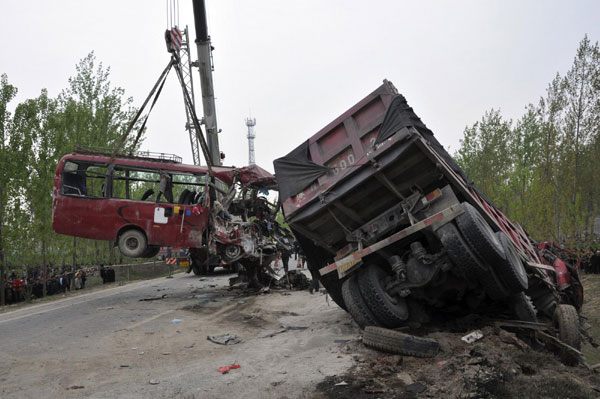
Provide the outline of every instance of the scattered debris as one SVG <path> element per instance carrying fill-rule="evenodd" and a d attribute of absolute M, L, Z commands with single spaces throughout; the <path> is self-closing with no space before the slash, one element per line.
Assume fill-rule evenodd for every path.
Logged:
<path fill-rule="evenodd" d="M 78 385 L 72 385 L 74 386 L 67 387 L 66 390 L 70 390 L 83 389 L 86 387 Z"/>
<path fill-rule="evenodd" d="M 238 336 L 227 333 L 227 334 L 207 336 L 208 340 L 217 344 L 226 345 L 232 345 L 240 343 L 242 341 Z"/>
<path fill-rule="evenodd" d="M 306 326 L 289 326 L 281 325 L 282 329 L 274 332 L 270 334 L 264 336 L 261 338 L 270 338 L 282 333 L 284 333 L 288 331 L 300 330 L 304 330 L 310 328 Z"/>
<path fill-rule="evenodd" d="M 344 381 L 341 382 L 337 383 L 336 382 L 335 386 L 344 386 L 348 385 L 348 383 Z"/>
<path fill-rule="evenodd" d="M 171 355 L 171 353 L 169 352 L 163 352 L 162 355 Z"/>
<path fill-rule="evenodd" d="M 416 383 L 411 384 L 406 387 L 407 391 L 411 392 L 412 393 L 421 393 L 425 391 L 427 389 L 426 386 L 418 382 L 414 382 Z"/>
<path fill-rule="evenodd" d="M 138 355 L 143 355 L 146 353 L 142 351 L 143 352 L 139 352 Z"/>
<path fill-rule="evenodd" d="M 411 376 L 407 373 L 406 372 L 402 372 L 398 374 L 397 373 L 397 378 L 401 381 L 406 385 L 410 385 L 414 383 L 414 381 Z"/>
<path fill-rule="evenodd" d="M 304 330 L 310 328 L 307 326 L 290 326 L 282 325 L 282 329 L 283 328 L 287 330 Z"/>
<path fill-rule="evenodd" d="M 155 297 L 143 298 L 139 299 L 139 301 L 150 301 L 159 300 L 163 299 L 167 297 L 167 294 L 163 294 L 163 295 L 159 297 Z"/>
<path fill-rule="evenodd" d="M 160 384 L 160 381 L 156 379 L 151 379 L 149 382 L 149 384 L 154 385 Z"/>
<path fill-rule="evenodd" d="M 182 320 L 180 319 L 173 319 L 171 322 L 171 323 L 176 324 L 178 324 L 182 322 Z"/>
<path fill-rule="evenodd" d="M 377 394 L 384 393 L 384 390 L 380 389 L 366 389 L 364 392 L 368 394 Z"/>
<path fill-rule="evenodd" d="M 131 366 L 129 365 L 120 365 L 120 368 L 128 368 Z"/>
<path fill-rule="evenodd" d="M 218 372 L 222 373 L 223 374 L 227 374 L 230 370 L 235 369 L 239 369 L 241 366 L 238 364 L 234 364 L 230 366 L 223 366 L 218 368 Z"/>
<path fill-rule="evenodd" d="M 483 334 L 480 330 L 476 330 L 462 337 L 461 340 L 466 343 L 470 344 L 475 342 L 483 338 Z"/>
<path fill-rule="evenodd" d="M 346 343 L 350 341 L 350 339 L 336 339 L 335 338 L 334 343 Z"/>
<path fill-rule="evenodd" d="M 194 344 L 190 344 L 192 345 L 184 346 L 185 349 L 192 349 L 194 346 Z"/>
<path fill-rule="evenodd" d="M 113 307 L 106 307 L 102 308 L 97 308 L 97 310 L 111 310 L 115 308 Z"/>

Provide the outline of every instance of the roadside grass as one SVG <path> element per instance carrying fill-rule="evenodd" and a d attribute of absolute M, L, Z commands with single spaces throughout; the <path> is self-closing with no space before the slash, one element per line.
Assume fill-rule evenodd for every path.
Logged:
<path fill-rule="evenodd" d="M 591 327 L 587 332 L 596 341 L 600 344 L 600 275 L 588 274 L 582 274 L 581 279 L 584 289 L 584 301 L 582 313 Z M 589 364 L 592 365 L 600 363 L 600 348 L 595 348 L 587 342 L 583 345 L 582 350 Z"/>

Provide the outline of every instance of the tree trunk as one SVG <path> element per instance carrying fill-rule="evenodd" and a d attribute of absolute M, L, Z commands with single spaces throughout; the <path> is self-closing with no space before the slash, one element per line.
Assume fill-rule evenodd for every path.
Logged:
<path fill-rule="evenodd" d="M 47 294 L 47 268 L 46 247 L 46 240 L 42 238 L 42 246 L 43 266 L 43 290 L 42 297 L 45 297 Z"/>
<path fill-rule="evenodd" d="M 0 202 L 0 307 L 5 305 L 5 294 L 4 281 L 5 263 L 4 250 L 3 252 L 2 239 L 3 218 L 4 212 L 4 203 Z M 0 201 L 4 194 L 4 185 L 0 183 Z M 4 143 L 2 142 L 0 145 Z"/>
<path fill-rule="evenodd" d="M 76 270 L 77 254 L 77 238 L 73 236 L 73 247 L 72 264 L 70 280 L 70 288 L 71 290 L 74 286 L 74 274 Z"/>
<path fill-rule="evenodd" d="M 114 243 L 113 241 L 109 241 L 108 243 L 109 249 L 109 262 L 111 265 L 115 263 Z"/>

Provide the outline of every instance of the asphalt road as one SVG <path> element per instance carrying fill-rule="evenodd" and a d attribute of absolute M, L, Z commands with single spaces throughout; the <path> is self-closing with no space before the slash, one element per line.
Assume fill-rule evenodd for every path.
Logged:
<path fill-rule="evenodd" d="M 181 273 L 170 279 L 163 278 L 112 287 L 14 310 L 0 315 L 0 398 L 48 398 L 181 397 L 188 398 L 221 397 L 310 397 L 314 384 L 329 375 L 344 371 L 351 364 L 350 355 L 339 355 L 334 340 L 338 338 L 356 338 L 357 331 L 351 324 L 348 315 L 336 306 L 325 302 L 325 295 L 309 295 L 305 291 L 254 296 L 227 289 L 230 275 L 222 274 L 207 279 Z M 206 335 L 231 332 L 243 337 L 244 343 L 233 346 L 217 345 L 206 340 Z M 216 372 L 217 368 L 237 361 L 244 367 L 225 377 Z M 304 324 L 311 330 L 295 330 L 280 335 L 282 324 Z M 163 299 L 146 301 L 140 299 L 159 298 L 165 295 Z M 279 334 L 266 339 L 273 332 Z"/>

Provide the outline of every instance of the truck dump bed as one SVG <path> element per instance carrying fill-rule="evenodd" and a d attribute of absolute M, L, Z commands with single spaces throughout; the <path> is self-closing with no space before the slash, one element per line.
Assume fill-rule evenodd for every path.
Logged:
<path fill-rule="evenodd" d="M 290 225 L 301 234 L 320 243 L 332 253 L 338 252 L 345 244 L 345 229 L 353 231 L 396 204 L 399 199 L 406 198 L 417 188 L 425 192 L 441 185 L 442 179 L 456 188 L 461 201 L 468 201 L 483 213 L 496 230 L 504 229 L 531 261 L 539 262 L 536 252 L 527 237 L 518 226 L 514 225 L 469 184 L 466 176 L 409 106 L 403 96 L 399 95 L 392 83 L 386 80 L 381 86 L 286 156 L 275 160 L 274 164 L 282 198 L 283 210 Z"/>

